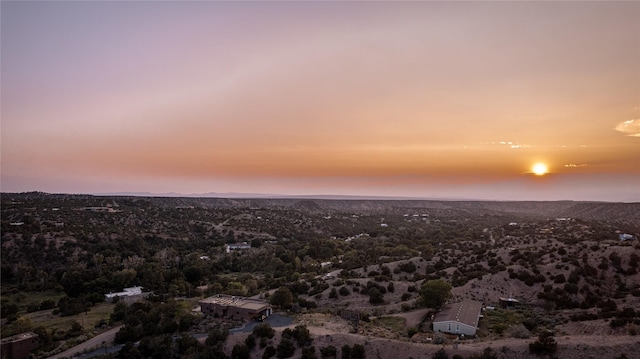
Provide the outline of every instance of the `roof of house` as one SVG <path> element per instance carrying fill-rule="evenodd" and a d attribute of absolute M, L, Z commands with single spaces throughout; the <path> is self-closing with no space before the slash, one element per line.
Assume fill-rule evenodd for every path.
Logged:
<path fill-rule="evenodd" d="M 31 332 L 25 332 L 19 334 L 4 338 L 3 337 L 1 341 L 3 345 L 4 344 L 21 341 L 24 340 L 34 338 L 39 338 L 38 334 Z"/>
<path fill-rule="evenodd" d="M 454 321 L 476 327 L 478 326 L 478 320 L 481 310 L 482 304 L 483 303 L 471 300 L 464 300 L 464 301 L 447 305 L 436 315 L 434 322 L 439 322 Z"/>
<path fill-rule="evenodd" d="M 218 305 L 223 306 L 230 306 L 252 310 L 258 311 L 270 306 L 270 304 L 266 301 L 239 297 L 222 295 L 217 295 L 215 296 L 209 297 L 199 301 L 199 303 L 209 303 Z"/>

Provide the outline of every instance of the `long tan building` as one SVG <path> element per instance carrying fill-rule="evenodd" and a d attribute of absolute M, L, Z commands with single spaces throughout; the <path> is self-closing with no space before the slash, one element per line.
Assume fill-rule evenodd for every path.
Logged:
<path fill-rule="evenodd" d="M 462 334 L 470 336 L 474 336 L 478 327 L 478 322 L 480 317 L 482 306 L 481 302 L 470 300 L 465 300 L 462 302 L 446 305 L 436 316 L 433 322 L 433 328 L 434 332 L 441 332 L 457 334 Z"/>
<path fill-rule="evenodd" d="M 220 318 L 240 320 L 246 321 L 253 320 L 263 319 L 272 314 L 272 308 L 268 301 L 224 295 L 217 295 L 198 301 L 202 313 L 208 315 Z"/>

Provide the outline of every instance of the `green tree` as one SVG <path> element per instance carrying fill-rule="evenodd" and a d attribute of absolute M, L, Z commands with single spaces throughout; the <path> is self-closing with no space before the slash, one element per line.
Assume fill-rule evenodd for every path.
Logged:
<path fill-rule="evenodd" d="M 250 357 L 250 349 L 244 344 L 235 344 L 232 350 L 231 359 L 249 359 Z"/>
<path fill-rule="evenodd" d="M 422 299 L 423 304 L 427 307 L 435 309 L 440 309 L 446 302 L 451 296 L 451 291 L 452 287 L 449 283 L 445 281 L 440 279 L 432 280 L 424 282 L 421 288 L 420 294 Z"/>
<path fill-rule="evenodd" d="M 293 303 L 293 295 L 289 289 L 289 288 L 282 286 L 275 291 L 270 297 L 270 303 L 275 306 L 282 308 L 290 308 Z"/>
<path fill-rule="evenodd" d="M 269 339 L 273 338 L 275 334 L 275 330 L 270 326 L 270 324 L 265 322 L 260 324 L 255 327 L 254 328 L 252 334 L 256 336 L 257 337 L 265 338 L 269 338 Z"/>
<path fill-rule="evenodd" d="M 290 340 L 283 338 L 276 348 L 276 356 L 281 359 L 284 358 L 288 358 L 293 356 L 295 352 L 295 346 Z"/>

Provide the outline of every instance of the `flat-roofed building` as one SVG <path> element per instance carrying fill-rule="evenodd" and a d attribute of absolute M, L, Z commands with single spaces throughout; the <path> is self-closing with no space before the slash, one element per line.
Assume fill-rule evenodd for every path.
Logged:
<path fill-rule="evenodd" d="M 253 320 L 260 320 L 265 318 L 272 314 L 272 307 L 267 301 L 255 299 L 243 298 L 234 296 L 222 295 L 217 295 L 198 301 L 202 313 L 208 315 L 221 318 L 240 320 L 246 321 Z"/>
<path fill-rule="evenodd" d="M 0 345 L 0 353 L 1 358 L 24 359 L 30 357 L 30 352 L 35 349 L 40 345 L 38 334 L 30 332 L 23 333 L 8 337 L 2 339 Z"/>
<path fill-rule="evenodd" d="M 478 327 L 478 323 L 481 313 L 482 303 L 471 300 L 464 300 L 464 301 L 447 305 L 435 316 L 433 323 L 433 328 L 434 332 L 440 332 L 456 334 L 463 334 L 469 336 L 474 336 Z"/>
<path fill-rule="evenodd" d="M 500 305 L 504 308 L 510 308 L 517 307 L 520 303 L 519 301 L 515 299 L 510 297 L 508 298 L 500 297 L 499 299 Z"/>
<path fill-rule="evenodd" d="M 122 292 L 111 293 L 105 294 L 105 302 L 113 302 L 117 298 L 125 303 L 129 304 L 131 303 L 140 301 L 148 296 L 151 292 L 143 292 L 143 287 L 139 286 L 136 286 L 128 288 L 124 288 Z"/>

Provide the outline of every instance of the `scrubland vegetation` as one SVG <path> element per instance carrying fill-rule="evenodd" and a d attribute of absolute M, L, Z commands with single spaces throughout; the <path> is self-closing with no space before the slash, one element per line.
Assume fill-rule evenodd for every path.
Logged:
<path fill-rule="evenodd" d="M 430 332 L 430 317 L 444 302 L 467 298 L 498 308 L 498 297 L 514 297 L 522 303 L 518 308 L 485 310 L 476 341 L 512 338 L 527 340 L 530 355 L 557 355 L 554 336 L 581 334 L 614 335 L 637 335 L 640 331 L 640 245 L 638 240 L 620 241 L 618 233 L 640 236 L 640 204 L 561 202 L 510 202 L 368 201 L 290 199 L 272 200 L 111 197 L 27 193 L 2 195 L 2 337 L 33 330 L 40 336 L 42 346 L 33 354 L 40 358 L 60 351 L 115 326 L 122 325 L 114 341 L 124 345 L 119 357 L 362 358 L 373 351 L 356 340 L 337 346 L 313 337 L 304 323 L 276 332 L 266 324 L 256 327 L 245 341 L 231 345 L 226 331 L 242 323 L 205 318 L 192 310 L 199 298 L 221 293 L 237 296 L 256 296 L 269 300 L 275 308 L 304 322 L 304 317 L 318 312 L 343 324 L 347 333 L 414 343 L 422 334 L 434 343 L 450 343 L 453 339 Z M 105 294 L 136 285 L 151 293 L 146 301 L 129 305 L 103 302 Z M 506 353 L 480 349 L 474 357 L 505 357 Z M 401 315 L 422 310 L 418 322 L 410 322 Z M 246 242 L 250 249 L 230 250 L 226 246 Z"/>

